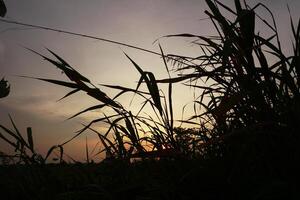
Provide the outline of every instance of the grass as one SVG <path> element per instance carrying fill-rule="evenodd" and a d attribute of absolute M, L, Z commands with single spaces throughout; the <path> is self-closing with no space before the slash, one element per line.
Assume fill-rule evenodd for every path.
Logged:
<path fill-rule="evenodd" d="M 50 155 L 55 152 L 54 151 L 58 149 L 60 154 L 59 157 L 60 162 L 63 162 L 63 147 L 59 145 L 52 146 L 44 157 L 37 152 L 35 150 L 33 139 L 32 127 L 27 127 L 26 132 L 26 139 L 17 127 L 10 115 L 9 116 L 13 129 L 10 129 L 0 124 L 0 139 L 14 149 L 14 155 L 8 155 L 2 152 L 1 151 L 0 159 L 2 159 L 2 164 L 8 165 L 13 164 L 29 164 L 27 165 L 34 164 L 45 164 Z"/>
<path fill-rule="evenodd" d="M 122 197 L 126 199 L 193 199 L 201 197 L 207 199 L 297 199 L 296 186 L 296 176 L 299 166 L 299 125 L 300 103 L 299 99 L 300 71 L 300 20 L 297 25 L 290 19 L 293 41 L 293 54 L 288 56 L 283 53 L 274 17 L 270 10 L 261 3 L 251 8 L 245 3 L 235 0 L 235 10 L 218 1 L 205 0 L 210 10 L 205 12 L 211 20 L 219 35 L 210 37 L 188 34 L 169 35 L 164 37 L 181 37 L 195 38 L 194 43 L 202 50 L 202 54 L 194 58 L 177 55 L 165 54 L 160 45 L 160 55 L 169 75 L 166 79 L 157 80 L 152 72 L 147 72 L 128 55 L 124 53 L 141 76 L 134 89 L 115 85 L 103 85 L 97 86 L 67 63 L 64 59 L 49 49 L 53 59 L 31 50 L 63 72 L 70 81 L 65 81 L 42 78 L 34 78 L 71 89 L 62 99 L 69 97 L 78 92 L 84 92 L 90 97 L 98 100 L 98 104 L 77 113 L 70 118 L 98 109 L 106 108 L 111 111 L 88 123 L 71 138 L 63 143 L 52 147 L 46 156 L 36 160 L 31 129 L 27 129 L 27 139 L 24 138 L 12 120 L 13 130 L 0 126 L 6 134 L 1 133 L 0 138 L 15 148 L 21 164 L 45 164 L 51 153 L 58 148 L 60 152 L 60 165 L 15 165 L 12 171 L 19 170 L 23 175 L 34 169 L 34 173 L 24 176 L 29 177 L 29 182 L 21 179 L 18 191 L 23 191 L 26 196 L 37 199 L 44 197 L 63 199 L 78 199 L 93 198 L 118 199 Z M 86 140 L 86 164 L 65 164 L 63 146 L 89 130 L 97 135 L 103 147 L 96 155 L 105 152 L 107 156 L 101 164 L 92 164 Z M 175 83 L 182 83 L 199 91 L 201 95 L 194 99 L 195 114 L 181 123 L 193 124 L 195 128 L 188 129 L 174 126 L 172 90 Z M 127 93 L 133 93 L 143 99 L 143 103 L 138 113 L 133 113 L 123 107 L 118 98 Z M 255 25 L 258 20 L 271 30 L 270 35 L 264 38 L 258 34 Z M 255 11 L 259 6 L 271 15 L 271 23 L 265 20 Z M 106 132 L 99 132 L 92 126 L 100 122 L 110 125 Z M 115 96 L 110 97 L 102 91 L 103 86 L 120 92 Z M 169 68 L 178 66 L 175 70 L 182 75 L 171 78 Z M 159 84 L 168 84 L 166 95 L 159 88 Z M 153 115 L 142 113 L 146 106 L 152 108 Z M 145 85 L 146 90 L 142 90 L 140 85 Z M 12 137 L 14 141 L 9 140 L 6 135 Z M 138 158 L 141 162 L 131 162 Z M 12 170 L 4 167 L 4 171 Z M 9 187 L 1 183 L 4 188 Z"/>
<path fill-rule="evenodd" d="M 0 187 L 1 194 L 11 199 L 89 199 L 182 199 L 226 199 L 297 199 L 298 195 L 297 186 L 296 182 L 293 183 L 272 177 L 267 180 L 257 180 L 260 176 L 252 177 L 232 177 L 230 181 L 227 180 L 229 170 L 215 162 L 201 162 L 198 160 L 184 162 L 176 160 L 172 161 L 161 160 L 159 161 L 147 161 L 130 164 L 123 162 L 105 163 L 84 165 L 84 164 L 48 165 L 44 167 L 40 165 L 31 166 L 25 165 L 16 165 L 8 167 L 1 167 L 0 174 L 1 174 Z"/>

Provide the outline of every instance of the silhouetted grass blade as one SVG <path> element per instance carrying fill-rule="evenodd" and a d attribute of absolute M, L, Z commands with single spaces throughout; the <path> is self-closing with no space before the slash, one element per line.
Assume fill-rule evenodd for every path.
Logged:
<path fill-rule="evenodd" d="M 117 108 L 122 108 L 122 106 L 118 103 L 110 98 L 103 92 L 100 89 L 96 88 L 88 88 L 87 90 L 87 94 L 100 101 L 104 103 L 108 106 L 111 106 Z"/>
<path fill-rule="evenodd" d="M 78 89 L 78 85 L 74 83 L 62 81 L 50 79 L 38 78 L 25 76 L 21 76 L 19 77 L 30 78 L 43 81 L 58 85 L 70 88 Z"/>
<path fill-rule="evenodd" d="M 19 140 L 17 141 L 20 141 L 22 145 L 27 146 L 29 148 L 28 144 L 26 142 L 22 136 L 16 125 L 13 120 L 11 116 L 9 115 L 10 120 L 14 128 L 15 132 L 18 137 Z"/>
<path fill-rule="evenodd" d="M 15 139 L 18 140 L 19 136 L 11 130 L 0 124 L 0 128 L 1 128 L 8 134 Z"/>
<path fill-rule="evenodd" d="M 135 67 L 139 72 L 141 76 L 141 78 L 138 84 L 139 85 L 143 79 L 146 83 L 148 89 L 151 95 L 153 102 L 155 106 L 162 115 L 163 109 L 162 111 L 162 106 L 161 104 L 159 91 L 155 77 L 152 72 L 144 72 L 139 65 L 134 62 L 127 54 L 125 54 L 128 59 L 132 62 Z M 138 89 L 138 87 L 136 88 Z"/>
<path fill-rule="evenodd" d="M 60 153 L 59 159 L 61 163 L 63 160 L 63 154 L 64 154 L 63 150 L 63 146 L 61 145 L 55 145 L 51 147 L 48 151 L 45 158 L 45 162 L 47 160 L 54 150 L 59 149 Z"/>
<path fill-rule="evenodd" d="M 7 138 L 0 132 L 0 138 L 7 142 L 9 144 L 13 147 L 16 148 L 17 144 L 14 143 Z M 1 124 L 0 127 L 1 128 L 2 128 Z"/>
<path fill-rule="evenodd" d="M 61 62 L 60 64 L 56 64 L 56 66 L 63 70 L 70 80 L 77 82 L 78 81 L 82 81 L 90 83 L 90 80 L 83 76 L 75 70 L 64 60 L 52 51 L 48 49 L 47 50 L 51 53 Z"/>
<path fill-rule="evenodd" d="M 5 17 L 7 10 L 6 6 L 3 0 L 0 0 L 0 15 L 1 17 Z"/>
<path fill-rule="evenodd" d="M 33 140 L 32 131 L 31 127 L 28 127 L 27 130 L 27 140 L 29 145 L 29 149 L 33 152 L 34 152 L 34 145 Z"/>
<path fill-rule="evenodd" d="M 67 97 L 72 95 L 80 91 L 80 89 L 76 89 L 74 90 L 73 90 L 68 93 L 58 100 L 56 101 L 60 101 L 66 98 Z"/>
<path fill-rule="evenodd" d="M 111 127 L 107 132 L 105 135 L 103 135 L 96 130 L 90 127 L 87 128 L 97 134 L 101 142 L 105 148 L 105 151 L 111 156 L 115 154 L 111 151 L 113 150 L 114 152 L 118 152 L 117 148 L 116 148 L 114 143 L 107 137 L 107 135 L 114 125 L 110 122 L 109 122 L 112 126 Z M 88 126 L 83 124 L 84 127 L 86 127 Z M 100 153 L 98 151 L 98 153 L 96 155 Z M 107 120 L 109 121 L 109 119 Z M 102 152 L 101 150 L 100 152 Z"/>
<path fill-rule="evenodd" d="M 98 109 L 100 109 L 106 106 L 106 104 L 102 104 L 94 106 L 93 106 L 86 109 L 77 113 L 67 119 L 71 119 L 86 112 Z"/>

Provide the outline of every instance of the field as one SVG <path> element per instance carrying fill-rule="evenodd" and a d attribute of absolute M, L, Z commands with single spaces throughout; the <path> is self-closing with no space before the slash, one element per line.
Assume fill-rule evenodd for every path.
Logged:
<path fill-rule="evenodd" d="M 256 169 L 255 172 L 245 168 L 237 169 L 233 171 L 224 165 L 220 165 L 221 161 L 206 163 L 198 161 L 149 161 L 130 164 L 122 162 L 95 164 L 78 164 L 35 166 L 18 166 L 2 167 L 1 172 L 1 194 L 6 197 L 5 199 L 99 199 L 297 199 L 299 196 L 296 177 L 290 171 L 287 173 L 282 170 L 275 173 L 271 174 L 270 169 Z"/>

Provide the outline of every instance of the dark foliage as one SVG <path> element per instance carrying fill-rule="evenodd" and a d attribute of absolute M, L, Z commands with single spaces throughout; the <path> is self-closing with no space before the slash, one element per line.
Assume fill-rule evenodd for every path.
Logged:
<path fill-rule="evenodd" d="M 10 86 L 8 82 L 9 81 L 6 81 L 3 77 L 0 81 L 0 98 L 3 98 L 9 95 L 10 90 Z"/>
<path fill-rule="evenodd" d="M 3 17 L 6 15 L 7 10 L 5 4 L 3 0 L 0 0 L 0 16 Z"/>

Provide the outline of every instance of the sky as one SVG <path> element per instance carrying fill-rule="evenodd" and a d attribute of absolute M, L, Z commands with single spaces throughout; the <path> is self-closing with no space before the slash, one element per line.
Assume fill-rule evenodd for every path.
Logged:
<path fill-rule="evenodd" d="M 80 122 L 87 122 L 96 117 L 100 113 L 94 113 L 79 117 L 73 120 L 64 121 L 73 114 L 97 102 L 83 95 L 76 95 L 61 102 L 56 101 L 69 91 L 61 87 L 35 80 L 17 77 L 21 75 L 59 79 L 65 80 L 63 74 L 52 65 L 23 47 L 27 47 L 45 55 L 51 56 L 46 48 L 51 49 L 71 64 L 74 68 L 97 84 L 107 84 L 120 85 L 134 88 L 139 77 L 138 73 L 124 55 L 124 51 L 146 70 L 154 73 L 157 78 L 167 78 L 167 73 L 160 57 L 147 53 L 100 41 L 14 25 L 0 22 L 0 79 L 4 76 L 11 83 L 11 92 L 8 97 L 0 100 L 0 124 L 10 126 L 8 114 L 12 116 L 19 128 L 24 132 L 28 126 L 32 127 L 37 150 L 44 154 L 50 146 L 61 143 L 73 136 L 75 131 L 81 128 Z M 37 25 L 45 26 L 109 39 L 145 48 L 154 51 L 159 51 L 158 44 L 153 42 L 157 39 L 170 34 L 188 33 L 202 35 L 214 35 L 215 31 L 209 20 L 201 20 L 207 17 L 204 12 L 207 8 L 204 0 L 89 0 L 85 1 L 79 0 L 4 0 L 8 10 L 6 19 Z M 289 4 L 293 16 L 296 21 L 299 17 L 300 1 L 296 0 L 247 0 L 251 7 L 261 1 L 273 11 L 278 24 L 279 32 L 284 44 L 289 44 L 291 40 L 288 11 L 286 5 Z M 158 40 L 166 53 L 174 53 L 193 56 L 199 55 L 200 49 L 190 44 L 190 40 L 178 39 L 162 39 Z M 179 85 L 174 93 L 175 116 L 180 119 L 182 106 L 192 101 L 192 91 Z M 84 156 L 84 137 L 81 137 L 65 147 L 67 152 L 75 158 L 81 160 Z M 90 148 L 97 142 L 94 136 L 88 134 Z M 134 106 L 129 107 L 128 97 L 119 100 L 133 110 Z M 233 8 L 233 0 L 224 0 L 223 2 Z M 261 15 L 270 18 L 263 9 L 258 9 Z M 101 88 L 110 96 L 114 93 L 106 88 Z M 7 147 L 0 144 L 0 151 Z M 290 45 L 286 45 L 288 53 Z"/>

